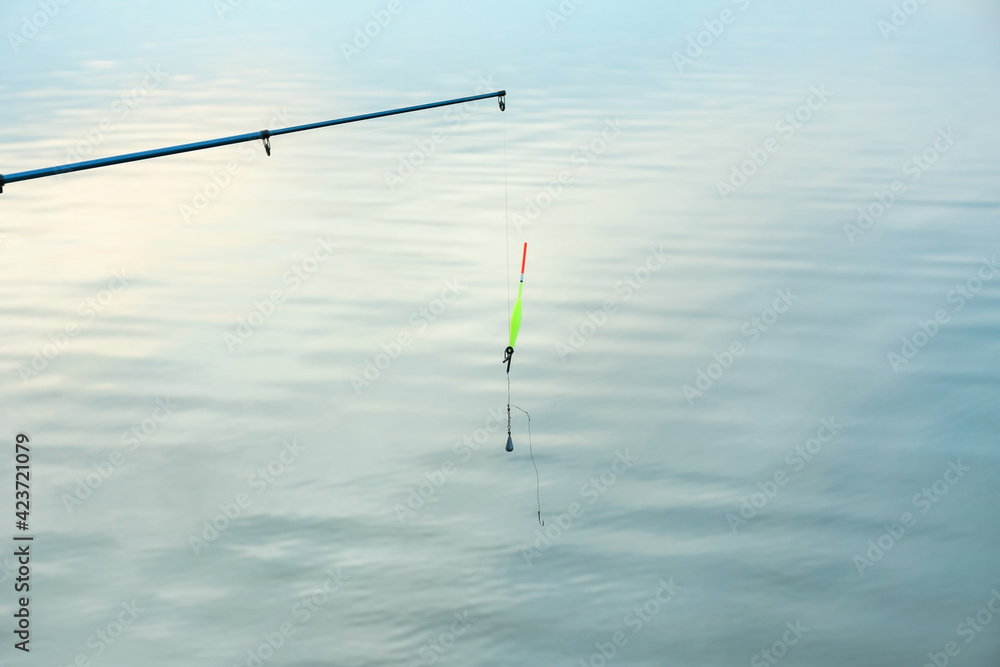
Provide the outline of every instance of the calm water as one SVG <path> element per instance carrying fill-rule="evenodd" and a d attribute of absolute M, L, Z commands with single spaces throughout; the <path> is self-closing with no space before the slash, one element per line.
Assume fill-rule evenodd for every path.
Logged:
<path fill-rule="evenodd" d="M 88 665 L 832 665 L 998 665 L 1000 650 L 1000 539 L 996 530 L 1000 269 L 998 100 L 1000 9 L 985 0 L 913 3 L 894 19 L 891 2 L 582 3 L 510 3 L 489 10 L 455 2 L 426 3 L 122 2 L 70 3 L 39 19 L 40 4 L 16 0 L 2 6 L 0 172 L 12 171 L 508 88 L 506 115 L 491 102 L 274 139 L 270 159 L 254 144 L 8 186 L 0 199 L 0 418 L 9 444 L 19 431 L 32 436 L 31 655 L 13 649 L 13 559 L 2 563 L 3 664 Z M 511 372 L 512 401 L 529 412 L 545 528 L 539 527 L 525 416 L 514 411 L 514 454 L 504 453 L 507 379 L 500 363 L 521 243 L 529 244 L 522 328 Z M 13 514 L 13 453 L 3 463 L 4 506 Z M 505 232 L 505 132 L 510 228 Z"/>

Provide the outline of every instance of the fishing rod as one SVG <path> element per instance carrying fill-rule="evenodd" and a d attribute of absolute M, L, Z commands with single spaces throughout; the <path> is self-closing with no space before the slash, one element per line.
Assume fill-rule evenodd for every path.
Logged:
<path fill-rule="evenodd" d="M 74 163 L 4 175 L 0 173 L 0 194 L 5 185 L 18 182 L 166 156 L 255 141 L 262 141 L 267 155 L 271 154 L 270 138 L 284 135 L 403 114 L 460 104 L 497 97 L 500 110 L 505 111 L 505 90 L 495 92 L 420 105 L 271 130 L 265 130 L 216 139 Z"/>

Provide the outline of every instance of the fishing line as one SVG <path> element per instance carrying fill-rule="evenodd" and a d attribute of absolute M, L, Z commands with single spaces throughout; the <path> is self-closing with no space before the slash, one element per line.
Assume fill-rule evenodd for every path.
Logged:
<path fill-rule="evenodd" d="M 505 252 L 506 260 L 505 264 L 506 272 L 507 302 L 508 330 L 511 324 L 509 253 L 509 201 L 506 123 L 505 104 L 501 103 L 503 133 L 504 175 L 505 197 Z M 508 363 L 507 382 L 508 444 L 507 451 L 512 451 L 511 428 L 510 397 L 511 386 L 510 385 L 509 365 Z"/>
<path fill-rule="evenodd" d="M 510 283 L 509 260 L 509 210 L 508 177 L 507 143 L 506 130 L 506 117 L 505 112 L 502 112 L 503 124 L 504 169 L 505 203 L 505 232 L 506 270 L 507 300 L 508 328 L 510 325 Z"/>
<path fill-rule="evenodd" d="M 513 452 L 511 417 L 511 406 L 527 415 L 528 421 L 529 452 L 536 476 L 536 493 L 537 515 L 540 525 L 545 525 L 541 516 L 540 499 L 540 479 L 538 469 L 533 454 L 533 447 L 531 437 L 531 421 L 530 414 L 522 408 L 511 404 L 511 392 L 510 369 L 515 344 L 521 321 L 522 298 L 526 261 L 527 245 L 525 241 L 523 252 L 518 295 L 516 302 L 512 310 L 510 302 L 509 221 L 509 188 L 506 125 L 506 114 L 502 113 L 503 117 L 505 219 L 505 258 L 508 310 L 510 314 L 508 322 L 510 332 L 509 345 L 505 348 L 503 361 L 507 366 L 507 401 L 508 435 L 506 446 L 506 452 Z M 506 112 L 505 95 L 498 98 L 501 112 Z"/>
<path fill-rule="evenodd" d="M 524 413 L 528 419 L 529 451 L 536 475 L 536 500 L 538 512 L 538 519 L 541 526 L 545 525 L 541 517 L 540 502 L 540 480 L 537 465 L 533 456 L 533 453 L 531 437 L 531 418 L 529 413 L 518 406 L 514 405 L 509 406 L 513 407 Z"/>

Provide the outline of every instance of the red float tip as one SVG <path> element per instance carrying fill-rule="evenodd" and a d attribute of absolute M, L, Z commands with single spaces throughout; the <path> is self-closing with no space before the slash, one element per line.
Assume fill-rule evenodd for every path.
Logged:
<path fill-rule="evenodd" d="M 526 256 L 527 247 L 527 243 L 525 241 L 524 246 L 522 259 L 522 263 L 521 274 L 523 275 L 525 270 Z"/>

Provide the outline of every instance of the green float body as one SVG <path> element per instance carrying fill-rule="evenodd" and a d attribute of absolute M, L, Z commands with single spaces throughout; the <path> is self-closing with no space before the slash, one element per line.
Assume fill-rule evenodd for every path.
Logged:
<path fill-rule="evenodd" d="M 523 289 L 523 280 L 520 284 L 518 297 L 514 306 L 511 318 L 509 345 L 512 349 L 515 345 L 521 323 L 522 313 L 522 305 L 521 296 Z"/>

